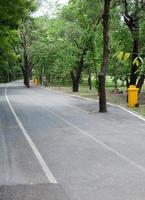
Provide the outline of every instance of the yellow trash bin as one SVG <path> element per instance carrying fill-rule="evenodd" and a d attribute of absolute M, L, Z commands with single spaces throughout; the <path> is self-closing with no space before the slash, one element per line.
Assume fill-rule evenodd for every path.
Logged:
<path fill-rule="evenodd" d="M 35 79 L 34 82 L 35 85 L 37 85 L 37 79 Z"/>
<path fill-rule="evenodd" d="M 35 79 L 35 82 L 34 82 L 37 87 L 38 85 L 38 79 Z"/>
<path fill-rule="evenodd" d="M 37 80 L 37 86 L 41 85 L 40 84 L 40 80 Z"/>
<path fill-rule="evenodd" d="M 130 85 L 130 87 L 128 89 L 128 106 L 131 108 L 135 107 L 135 106 L 138 102 L 138 93 L 139 89 L 135 87 L 137 86 L 134 85 Z"/>

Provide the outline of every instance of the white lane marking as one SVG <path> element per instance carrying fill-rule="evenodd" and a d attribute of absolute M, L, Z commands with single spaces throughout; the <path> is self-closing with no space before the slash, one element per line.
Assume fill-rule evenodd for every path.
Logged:
<path fill-rule="evenodd" d="M 145 173 L 145 167 L 144 167 L 137 163 L 133 161 L 127 157 L 117 151 L 104 143 L 102 141 L 91 135 L 87 132 L 81 129 L 80 128 L 69 121 L 65 119 L 56 113 L 56 112 L 45 109 L 46 110 L 50 112 L 58 118 L 63 121 L 68 125 L 75 129 L 92 140 L 96 143 L 101 145 L 102 146 L 107 150 L 111 152 L 120 158 L 136 168 L 144 173 Z"/>
<path fill-rule="evenodd" d="M 48 167 L 39 151 L 34 143 L 30 137 L 26 130 L 22 124 L 15 111 L 11 104 L 7 95 L 7 89 L 5 86 L 5 97 L 12 113 L 14 116 L 22 132 L 30 146 L 34 153 L 37 159 L 40 164 L 40 167 L 41 165 L 43 171 L 50 183 L 56 184 L 58 183 L 54 177 L 52 173 Z"/>
<path fill-rule="evenodd" d="M 120 106 L 117 107 L 120 108 L 125 111 L 140 119 L 144 121 L 145 121 L 145 118 L 139 115 L 134 111 L 130 110 Z"/>

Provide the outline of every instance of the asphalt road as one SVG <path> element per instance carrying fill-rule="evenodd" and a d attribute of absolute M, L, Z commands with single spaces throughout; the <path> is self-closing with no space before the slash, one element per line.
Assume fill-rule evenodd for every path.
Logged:
<path fill-rule="evenodd" d="M 145 121 L 144 121 L 121 109 L 113 106 L 108 106 L 108 113 L 102 114 L 98 113 L 98 106 L 96 102 L 76 98 L 54 91 L 33 87 L 29 89 L 24 88 L 21 81 L 17 81 L 9 84 L 7 88 L 2 84 L 0 88 L 0 200 L 145 200 Z"/>

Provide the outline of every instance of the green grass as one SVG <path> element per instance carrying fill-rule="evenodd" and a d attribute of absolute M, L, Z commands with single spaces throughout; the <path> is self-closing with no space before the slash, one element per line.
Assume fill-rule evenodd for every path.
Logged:
<path fill-rule="evenodd" d="M 96 88 L 92 88 L 92 90 L 89 90 L 88 87 L 83 87 L 85 86 L 80 85 L 79 90 L 79 92 L 74 94 L 79 95 L 85 97 L 89 97 L 94 99 L 98 99 L 98 95 L 97 90 Z M 49 88 L 58 90 L 66 92 L 73 94 L 72 89 L 70 86 L 65 86 L 67 87 L 61 86 L 49 86 Z"/>
<path fill-rule="evenodd" d="M 118 94 L 111 91 L 113 91 L 113 87 L 110 87 L 106 88 L 107 101 L 111 103 L 113 103 L 119 105 L 125 106 L 127 105 L 126 100 L 126 94 L 125 92 L 126 88 L 124 87 L 120 87 L 119 90 L 124 92 L 122 93 L 124 94 Z M 89 90 L 88 87 L 84 87 L 83 85 L 80 85 L 79 90 L 79 92 L 74 94 L 77 95 L 89 98 L 98 100 L 99 96 L 98 98 L 98 93 L 97 89 L 93 87 L 92 90 Z M 67 87 L 61 86 L 49 86 L 49 88 L 58 90 L 66 92 L 73 94 L 72 89 L 70 86 L 65 86 Z"/>
<path fill-rule="evenodd" d="M 141 105 L 137 108 L 133 108 L 132 110 L 140 114 L 141 115 L 145 116 L 145 105 Z"/>

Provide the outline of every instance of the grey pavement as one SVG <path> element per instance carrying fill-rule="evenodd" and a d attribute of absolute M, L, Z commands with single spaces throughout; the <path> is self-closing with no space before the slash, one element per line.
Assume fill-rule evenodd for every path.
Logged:
<path fill-rule="evenodd" d="M 34 87 L 27 89 L 23 86 L 21 81 L 10 83 L 7 89 L 7 95 L 14 110 L 21 123 L 40 153 L 46 164 L 59 184 L 52 184 L 46 176 L 33 150 L 21 130 L 6 100 L 4 85 L 0 87 L 0 200 L 31 200 L 35 199 L 46 200 L 125 200 L 145 200 L 145 122 L 142 120 L 119 108 L 112 106 L 108 106 L 108 113 L 102 114 L 98 112 L 98 103 L 73 97 L 50 90 Z"/>

